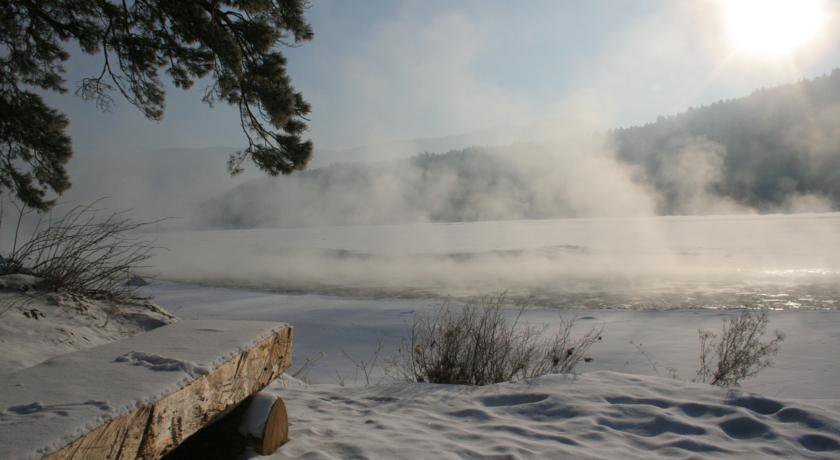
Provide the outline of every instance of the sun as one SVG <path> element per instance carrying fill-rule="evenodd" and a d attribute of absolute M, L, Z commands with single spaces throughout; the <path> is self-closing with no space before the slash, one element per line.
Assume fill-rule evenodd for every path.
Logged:
<path fill-rule="evenodd" d="M 740 52 L 762 57 L 771 58 L 789 55 L 799 50 L 818 36 L 823 26 L 827 21 L 827 14 L 823 0 L 722 0 L 727 30 L 733 46 Z"/>

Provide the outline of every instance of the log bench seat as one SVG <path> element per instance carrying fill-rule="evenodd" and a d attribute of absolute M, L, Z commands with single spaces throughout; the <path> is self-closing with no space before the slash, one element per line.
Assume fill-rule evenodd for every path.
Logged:
<path fill-rule="evenodd" d="M 62 459 L 107 459 L 159 458 L 179 445 L 189 436 L 227 414 L 281 375 L 291 365 L 292 327 L 284 323 L 245 321 L 183 320 L 139 335 L 93 348 L 57 356 L 32 367 L 0 377 L 0 459 L 35 458 Z"/>

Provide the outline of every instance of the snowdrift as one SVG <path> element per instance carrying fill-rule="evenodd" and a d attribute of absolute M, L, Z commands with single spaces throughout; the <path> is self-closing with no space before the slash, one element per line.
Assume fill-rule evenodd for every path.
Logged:
<path fill-rule="evenodd" d="M 288 405 L 291 425 L 290 442 L 279 449 L 273 458 L 434 458 L 498 456 L 505 458 L 628 458 L 720 456 L 819 458 L 840 456 L 840 400 L 809 401 L 779 400 L 738 391 L 654 377 L 599 371 L 576 376 L 552 375 L 525 382 L 476 387 L 424 384 L 401 384 L 353 388 L 327 385 L 306 385 L 289 378 L 276 381 L 270 389 L 282 395 Z"/>

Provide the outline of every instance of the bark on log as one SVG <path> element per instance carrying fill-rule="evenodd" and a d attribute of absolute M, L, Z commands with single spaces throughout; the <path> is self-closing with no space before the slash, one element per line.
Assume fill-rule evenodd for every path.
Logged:
<path fill-rule="evenodd" d="M 44 457 L 51 460 L 66 459 L 147 459 L 158 458 L 175 448 L 187 437 L 231 411 L 240 403 L 280 376 L 291 365 L 292 329 L 286 326 L 236 357 L 227 361 L 191 382 L 181 389 L 160 399 L 154 403 L 114 418 L 61 449 Z"/>
<path fill-rule="evenodd" d="M 248 321 L 185 320 L 135 336 L 103 345 L 54 357 L 37 365 L 0 377 L 0 459 L 79 458 L 158 458 L 192 433 L 222 416 L 277 377 L 290 365 L 292 342 L 291 326 L 281 323 Z"/>
<path fill-rule="evenodd" d="M 279 376 L 291 365 L 292 329 L 287 327 L 204 375 L 196 379 L 180 390 L 165 397 L 154 403 L 113 419 L 62 449 L 45 457 L 50 460 L 101 458 L 127 459 L 140 458 L 147 459 L 160 457 L 174 448 L 189 436 L 233 409 L 246 398 L 259 391 Z"/>
<path fill-rule="evenodd" d="M 260 455 L 269 455 L 275 452 L 277 448 L 288 440 L 288 420 L 284 402 L 276 394 L 261 392 L 249 398 L 232 412 L 194 434 L 165 456 L 163 460 L 227 460 L 238 457 L 249 448 Z"/>
<path fill-rule="evenodd" d="M 171 450 L 194 432 L 225 415 L 282 374 L 291 365 L 292 329 L 288 324 L 270 322 L 194 320 L 179 322 L 136 336 L 85 350 L 58 356 L 32 367 L 0 377 L 0 458 L 49 459 L 157 458 Z"/>
<path fill-rule="evenodd" d="M 189 436 L 233 409 L 246 398 L 262 389 L 281 374 L 291 363 L 292 329 L 287 327 L 192 382 L 180 390 L 163 398 L 152 404 L 115 418 L 60 450 L 44 457 L 51 460 L 65 459 L 112 458 L 117 459 L 158 458 L 174 448 Z"/>
<path fill-rule="evenodd" d="M 277 448 L 287 442 L 289 438 L 288 433 L 289 428 L 287 411 L 284 403 L 282 399 L 277 397 L 266 420 L 262 436 L 256 450 L 261 455 L 269 455 L 275 452 Z"/>

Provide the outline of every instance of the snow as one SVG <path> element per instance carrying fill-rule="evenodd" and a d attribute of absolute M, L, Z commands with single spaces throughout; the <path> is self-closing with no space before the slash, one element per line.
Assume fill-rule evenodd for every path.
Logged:
<path fill-rule="evenodd" d="M 56 356 L 37 365 L 13 373 L 0 376 L 0 448 L 0 459 L 35 458 L 64 446 L 86 432 L 119 415 L 173 393 L 198 376 L 237 355 L 286 325 L 272 322 L 198 320 L 194 321 L 180 321 L 169 326 L 86 350 Z"/>
<path fill-rule="evenodd" d="M 173 327 L 186 327 L 182 343 L 161 344 L 154 331 L 95 349 L 109 349 L 103 370 L 73 378 L 77 353 L 58 356 L 35 367 L 0 377 L 0 388 L 12 390 L 0 396 L 0 458 L 26 457 L 25 443 L 37 443 L 42 449 L 62 444 L 90 426 L 146 399 L 125 396 L 138 391 L 151 399 L 160 388 L 143 387 L 143 375 L 154 374 L 176 386 L 213 366 L 215 352 L 203 356 L 201 349 L 229 345 L 235 350 L 250 332 L 223 327 L 211 320 L 254 320 L 260 328 L 272 321 L 285 321 L 295 326 L 294 371 L 309 357 L 325 356 L 307 370 L 311 385 L 285 375 L 257 397 L 266 404 L 254 404 L 240 430 L 259 434 L 274 395 L 283 397 L 289 411 L 291 440 L 270 458 L 437 458 L 495 456 L 514 458 L 633 458 L 719 456 L 822 458 L 840 456 L 840 364 L 825 350 L 840 349 L 840 313 L 835 310 L 772 311 L 770 325 L 788 334 L 775 364 L 737 391 L 655 376 L 649 362 L 628 341 L 640 343 L 661 371 L 674 366 L 683 379 L 691 379 L 696 361 L 697 328 L 718 329 L 722 318 L 734 312 L 723 310 L 636 311 L 623 309 L 573 309 L 535 308 L 526 312 L 526 321 L 549 324 L 561 315 L 576 315 L 581 327 L 604 324 L 604 340 L 591 349 L 592 362 L 581 364 L 579 376 L 551 375 L 529 381 L 474 387 L 393 382 L 375 371 L 374 385 L 365 386 L 356 366 L 343 355 L 369 360 L 383 337 L 383 356 L 394 350 L 415 314 L 431 311 L 439 302 L 427 299 L 358 299 L 319 295 L 290 295 L 261 290 L 217 288 L 153 281 L 141 291 L 184 319 Z M 12 427 L 24 421 L 40 426 L 21 438 Z M 335 385 L 339 374 L 350 386 Z M 141 339 L 150 346 L 129 345 Z M 62 385 L 35 385 L 60 380 Z"/>
<path fill-rule="evenodd" d="M 35 365 L 53 356 L 104 344 L 171 323 L 175 320 L 173 316 L 153 303 L 141 300 L 131 303 L 118 303 L 80 298 L 74 296 L 40 292 L 30 289 L 28 275 L 9 275 L 1 277 L 0 285 L 7 287 L 0 294 L 0 375 Z"/>
<path fill-rule="evenodd" d="M 0 275 L 0 289 L 16 291 L 26 291 L 35 288 L 41 281 L 41 279 L 32 275 L 14 273 L 12 274 Z"/>
<path fill-rule="evenodd" d="M 349 384 L 365 383 L 357 367 L 346 357 L 345 353 L 356 359 L 370 359 L 382 338 L 382 358 L 388 358 L 407 335 L 413 315 L 431 312 L 440 304 L 436 299 L 358 299 L 321 295 L 289 295 L 262 290 L 218 288 L 163 282 L 154 282 L 143 290 L 170 311 L 185 319 L 205 318 L 288 322 L 296 328 L 292 372 L 296 372 L 307 358 L 318 360 L 303 373 L 311 383 L 337 383 L 339 376 Z M 722 319 L 738 312 L 729 310 L 689 309 L 658 311 L 639 311 L 624 309 L 582 309 L 534 308 L 526 312 L 523 320 L 540 325 L 550 325 L 561 317 L 576 317 L 580 333 L 592 326 L 604 325 L 603 339 L 589 351 L 593 362 L 580 364 L 580 371 L 608 370 L 640 374 L 655 374 L 650 363 L 630 341 L 639 344 L 658 366 L 660 374 L 668 377 L 668 368 L 675 368 L 682 380 L 694 378 L 698 356 L 698 329 L 720 330 Z M 769 311 L 769 329 L 780 329 L 786 336 L 775 364 L 744 384 L 744 389 L 778 397 L 840 399 L 840 362 L 829 350 L 840 350 L 840 312 L 833 310 Z M 373 382 L 379 382 L 383 375 L 377 372 Z"/>
<path fill-rule="evenodd" d="M 268 389 L 285 399 L 290 416 L 290 441 L 268 458 L 484 458 L 644 458 L 661 457 L 694 458 L 698 456 L 823 458 L 840 455 L 840 408 L 834 400 L 832 404 L 771 398 L 657 377 L 601 371 L 575 376 L 551 375 L 529 381 L 477 387 L 407 383 L 364 387 L 342 387 L 335 385 L 288 385 L 289 379 L 279 380 Z"/>
<path fill-rule="evenodd" d="M 183 320 L 286 322 L 296 328 L 292 375 L 277 380 L 259 399 L 241 430 L 260 433 L 268 402 L 275 394 L 285 399 L 291 422 L 291 440 L 273 458 L 432 458 L 493 456 L 531 458 L 769 457 L 822 458 L 840 456 L 840 362 L 834 355 L 840 348 L 840 212 L 819 215 L 493 222 L 334 228 L 160 233 L 158 243 L 171 249 L 158 255 L 150 271 L 168 279 L 227 286 L 231 288 L 153 280 L 139 290 Z M 82 430 L 81 420 L 95 420 L 141 402 L 121 396 L 120 387 L 143 384 L 136 376 L 153 373 L 175 385 L 212 367 L 212 359 L 192 353 L 203 344 L 216 346 L 214 327 L 193 331 L 203 338 L 181 344 L 183 350 L 117 346 L 108 357 L 114 373 L 67 380 L 74 354 L 53 358 L 35 367 L 9 374 L 58 354 L 111 341 L 164 322 L 164 313 L 134 309 L 125 315 L 107 305 L 46 296 L 35 305 L 16 306 L 0 319 L 0 388 L 25 396 L 15 403 L 0 401 L 0 459 L 9 457 L 8 427 L 23 419 Z M 533 301 L 522 321 L 550 327 L 561 317 L 578 317 L 578 331 L 604 325 L 603 339 L 590 350 L 591 362 L 581 364 L 575 376 L 553 376 L 480 388 L 395 382 L 377 366 L 368 387 L 355 361 L 385 360 L 398 348 L 415 316 L 435 310 L 443 297 L 493 293 L 507 288 L 512 298 Z M 773 366 L 733 391 L 690 382 L 697 367 L 698 329 L 720 330 L 721 320 L 738 312 L 733 306 L 768 309 L 771 327 L 787 335 Z M 38 391 L 14 386 L 13 376 L 43 372 L 36 380 L 63 382 Z M 3 295 L 28 295 L 37 280 L 10 280 Z M 102 394 L 81 396 L 92 387 Z M 666 378 L 673 370 L 680 379 Z"/>
<path fill-rule="evenodd" d="M 193 378 L 208 374 L 210 371 L 207 367 L 200 366 L 192 362 L 165 357 L 157 354 L 133 351 L 115 358 L 115 362 L 126 362 L 138 366 L 143 366 L 154 371 L 181 371 Z"/>
<path fill-rule="evenodd" d="M 374 385 L 366 386 L 357 366 L 343 355 L 368 360 L 376 353 L 379 338 L 383 338 L 383 359 L 398 345 L 414 315 L 435 309 L 438 301 L 418 299 L 357 299 L 320 295 L 289 295 L 265 291 L 153 282 L 145 291 L 184 318 L 202 317 L 289 321 L 296 329 L 292 372 L 308 358 L 322 357 L 306 372 L 310 385 L 286 375 L 264 391 L 282 397 L 288 407 L 291 441 L 269 458 L 474 458 L 494 455 L 505 458 L 694 458 L 698 456 L 823 458 L 840 456 L 840 364 L 829 350 L 840 350 L 840 311 L 770 311 L 770 326 L 788 334 L 775 365 L 745 383 L 744 388 L 731 390 L 688 382 L 696 369 L 698 328 L 719 330 L 723 318 L 736 312 L 725 310 L 636 311 L 624 309 L 566 309 L 536 308 L 526 312 L 526 321 L 548 325 L 562 315 L 577 317 L 581 327 L 604 324 L 603 340 L 590 349 L 593 362 L 581 364 L 578 376 L 551 375 L 529 381 L 478 387 L 393 382 L 375 371 Z M 664 375 L 673 366 L 684 381 L 656 376 L 649 362 L 629 341 L 639 344 Z M 349 386 L 336 385 L 340 376 Z M 259 427 L 260 416 L 249 422 Z"/>

